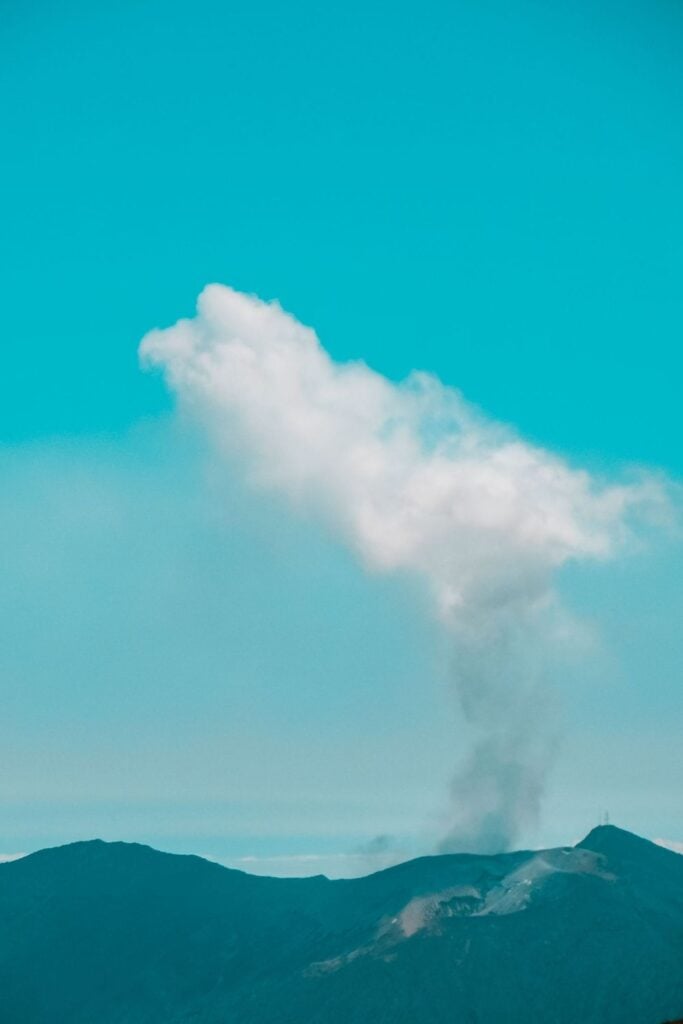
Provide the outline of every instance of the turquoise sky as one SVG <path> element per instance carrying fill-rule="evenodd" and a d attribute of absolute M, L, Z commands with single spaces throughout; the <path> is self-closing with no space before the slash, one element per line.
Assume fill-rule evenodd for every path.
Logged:
<path fill-rule="evenodd" d="M 313 327 L 337 361 L 358 357 L 397 381 L 415 367 L 428 369 L 524 436 L 602 474 L 643 463 L 677 480 L 683 471 L 680 419 L 683 321 L 683 10 L 674 2 L 581 3 L 263 4 L 144 2 L 50 4 L 5 2 L 0 13 L 2 290 L 4 343 L 0 383 L 1 565 L 0 854 L 97 835 L 201 853 L 270 870 L 341 870 L 362 862 L 372 837 L 388 835 L 406 852 L 431 848 L 454 759 L 466 736 L 449 692 L 447 654 L 417 595 L 404 582 L 370 577 L 322 531 L 214 470 L 203 438 L 178 416 L 160 378 L 140 371 L 136 348 L 145 331 L 192 314 L 197 293 L 211 280 L 274 299 Z M 680 673 L 683 559 L 679 540 L 656 535 L 628 560 L 565 574 L 566 602 L 594 633 L 594 648 L 559 673 L 564 735 L 541 824 L 528 843 L 568 841 L 587 831 L 605 806 L 618 823 L 652 836 L 683 839 Z"/>

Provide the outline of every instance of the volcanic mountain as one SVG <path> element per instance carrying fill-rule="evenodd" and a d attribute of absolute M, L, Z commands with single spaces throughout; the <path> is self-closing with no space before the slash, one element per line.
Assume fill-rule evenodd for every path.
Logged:
<path fill-rule="evenodd" d="M 259 878 L 194 857 L 165 854 L 141 845 L 92 841 L 45 850 L 0 866 L 0 1023 L 5 1024 L 396 1024 L 613 1024 L 658 1024 L 683 1015 L 683 857 L 612 826 L 602 826 L 574 847 L 486 856 L 465 854 L 423 857 L 360 879 L 331 881 L 322 876 L 300 879 Z"/>

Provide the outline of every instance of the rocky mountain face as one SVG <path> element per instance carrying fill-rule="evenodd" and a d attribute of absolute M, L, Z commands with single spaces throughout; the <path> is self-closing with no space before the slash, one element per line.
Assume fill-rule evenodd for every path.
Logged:
<path fill-rule="evenodd" d="M 140 845 L 93 841 L 47 850 L 0 866 L 0 1024 L 379 1024 L 519 1024 L 537 1020 L 549 1024 L 659 1024 L 683 1016 L 683 857 L 609 825 L 596 829 L 575 847 L 489 856 L 453 855 L 420 858 L 358 880 L 278 879 L 251 876 L 194 857 L 165 854 Z"/>

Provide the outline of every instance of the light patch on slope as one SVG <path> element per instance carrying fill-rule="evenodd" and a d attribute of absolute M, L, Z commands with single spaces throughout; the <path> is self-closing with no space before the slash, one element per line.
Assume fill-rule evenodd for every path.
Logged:
<path fill-rule="evenodd" d="M 558 874 L 573 874 L 594 875 L 610 882 L 615 877 L 603 869 L 601 855 L 585 849 L 560 849 L 539 852 L 484 893 L 471 885 L 452 887 L 430 895 L 412 899 L 390 924 L 399 928 L 403 937 L 408 938 L 421 930 L 436 926 L 443 918 L 459 916 L 505 915 L 520 912 L 527 907 L 532 897 L 548 877 Z"/>
<path fill-rule="evenodd" d="M 502 882 L 488 893 L 482 908 L 475 912 L 475 917 L 489 914 L 504 915 L 520 912 L 527 907 L 533 894 L 549 876 L 556 874 L 585 874 L 597 876 L 605 880 L 614 880 L 614 875 L 602 869 L 602 856 L 589 850 L 577 849 L 560 849 L 541 852 L 504 878 Z"/>
<path fill-rule="evenodd" d="M 481 899 L 481 892 L 472 886 L 465 885 L 449 888 L 435 894 L 423 897 L 418 897 L 410 901 L 397 917 L 391 923 L 397 923 L 406 939 L 429 925 L 432 921 L 446 917 L 461 916 L 467 913 L 467 905 L 473 900 L 477 901 Z"/>

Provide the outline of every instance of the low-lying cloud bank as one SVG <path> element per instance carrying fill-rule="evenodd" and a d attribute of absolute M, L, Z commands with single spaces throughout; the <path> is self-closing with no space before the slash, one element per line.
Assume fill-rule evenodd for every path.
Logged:
<path fill-rule="evenodd" d="M 671 851 L 683 855 L 683 841 L 679 841 L 665 838 L 657 838 L 653 840 L 654 843 Z"/>
<path fill-rule="evenodd" d="M 556 646 L 565 642 L 572 626 L 557 600 L 554 582 L 557 571 L 570 560 L 611 559 L 629 544 L 635 523 L 660 516 L 668 503 L 661 482 L 644 474 L 628 482 L 602 483 L 543 448 L 522 441 L 512 430 L 485 418 L 458 393 L 427 373 L 415 372 L 398 385 L 360 363 L 335 364 L 312 331 L 274 304 L 213 284 L 201 293 L 196 316 L 145 336 L 140 353 L 145 364 L 160 367 L 183 406 L 202 422 L 226 457 L 241 464 L 254 486 L 284 494 L 299 512 L 320 518 L 373 571 L 410 573 L 425 582 L 432 596 L 434 612 L 453 639 L 455 681 L 463 711 L 476 733 L 471 754 L 454 779 L 450 822 L 441 849 L 495 850 L 509 846 L 538 813 L 552 742 L 545 706 L 547 665 Z"/>

